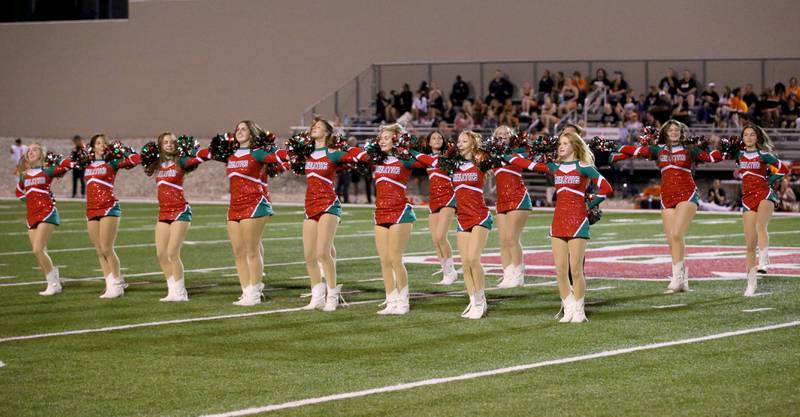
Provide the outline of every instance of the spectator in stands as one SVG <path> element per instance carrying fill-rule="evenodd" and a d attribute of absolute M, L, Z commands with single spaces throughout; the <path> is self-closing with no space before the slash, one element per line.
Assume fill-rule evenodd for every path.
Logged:
<path fill-rule="evenodd" d="M 614 71 L 613 80 L 610 85 L 608 99 L 612 104 L 623 103 L 625 102 L 625 98 L 628 92 L 628 84 L 623 75 L 621 71 Z"/>
<path fill-rule="evenodd" d="M 413 103 L 413 93 L 411 92 L 409 84 L 405 83 L 403 86 L 403 91 L 397 96 L 398 100 L 395 104 L 397 111 L 398 117 L 400 117 L 406 113 L 411 111 Z"/>
<path fill-rule="evenodd" d="M 453 85 L 451 90 L 450 99 L 455 107 L 461 107 L 463 102 L 468 98 L 469 94 L 469 85 L 463 81 L 461 75 L 457 75 L 456 80 Z"/>
<path fill-rule="evenodd" d="M 531 136 L 535 137 L 539 135 L 547 134 L 549 131 L 545 126 L 542 119 L 541 119 L 538 111 L 533 111 L 530 115 L 531 119 L 528 126 L 527 130 Z M 548 95 L 544 97 L 549 97 Z"/>
<path fill-rule="evenodd" d="M 429 115 L 435 118 L 439 118 L 445 109 L 445 105 L 442 92 L 436 85 L 436 83 L 431 83 L 431 88 L 428 97 Z"/>
<path fill-rule="evenodd" d="M 659 95 L 659 91 L 657 87 L 652 85 L 649 87 L 649 91 L 645 99 L 644 107 L 646 111 L 649 111 L 650 107 L 655 104 L 658 100 Z"/>
<path fill-rule="evenodd" d="M 482 124 L 483 120 L 485 116 L 489 110 L 488 106 L 480 97 L 476 97 L 475 102 L 471 106 L 471 111 L 466 114 L 471 116 L 475 124 L 478 125 Z"/>
<path fill-rule="evenodd" d="M 504 75 L 500 69 L 496 69 L 494 78 L 489 85 L 489 93 L 485 101 L 489 103 L 493 100 L 497 100 L 500 103 L 504 103 L 506 99 L 511 98 L 513 93 L 513 86 L 509 80 Z"/>
<path fill-rule="evenodd" d="M 627 118 L 629 114 L 638 110 L 638 106 L 636 102 L 633 90 L 630 90 L 626 97 L 625 104 L 622 106 L 623 110 L 623 120 Z"/>
<path fill-rule="evenodd" d="M 681 96 L 690 108 L 693 108 L 696 95 L 697 95 L 697 84 L 693 77 L 688 69 L 684 69 L 682 78 L 679 82 L 677 88 L 677 95 Z"/>
<path fill-rule="evenodd" d="M 634 201 L 641 209 L 661 209 L 661 200 L 660 196 L 661 192 L 661 187 L 657 179 L 651 179 L 648 186 L 643 191 Z"/>
<path fill-rule="evenodd" d="M 703 211 L 729 211 L 731 210 L 728 199 L 727 200 L 725 190 L 721 188 L 721 183 L 719 179 L 714 179 L 711 187 L 708 192 L 706 201 L 700 201 L 699 209 Z"/>
<path fill-rule="evenodd" d="M 688 104 L 682 95 L 678 94 L 675 98 L 675 102 L 673 105 L 672 114 L 672 118 L 688 126 L 690 125 L 690 115 L 688 107 Z"/>
<path fill-rule="evenodd" d="M 600 118 L 600 123 L 605 127 L 621 127 L 622 124 L 618 115 L 614 110 L 610 103 L 606 103 L 603 107 L 603 112 Z"/>
<path fill-rule="evenodd" d="M 526 81 L 523 85 L 521 92 L 521 116 L 529 116 L 532 106 L 537 108 L 538 104 L 537 101 L 534 97 L 534 92 L 530 82 Z"/>
<path fill-rule="evenodd" d="M 384 90 L 380 90 L 376 96 L 375 107 L 375 118 L 373 119 L 373 123 L 381 123 L 387 121 L 389 118 L 388 113 L 391 105 L 391 101 L 387 98 Z"/>
<path fill-rule="evenodd" d="M 677 93 L 678 80 L 674 73 L 674 69 L 669 67 L 666 71 L 666 76 L 660 80 L 658 88 L 661 90 L 667 91 L 671 98 L 673 96 Z"/>
<path fill-rule="evenodd" d="M 796 98 L 790 97 L 787 101 L 783 102 L 781 108 L 781 127 L 786 128 L 797 128 L 797 121 L 800 116 L 800 109 L 797 105 Z"/>
<path fill-rule="evenodd" d="M 544 70 L 543 74 L 541 78 L 538 83 L 538 90 L 540 95 L 539 100 L 543 100 L 543 96 L 552 95 L 555 84 L 552 78 L 549 70 Z"/>
<path fill-rule="evenodd" d="M 583 103 L 586 97 L 588 89 L 587 80 L 583 76 L 580 71 L 574 71 L 572 77 L 579 91 L 579 103 Z"/>
<path fill-rule="evenodd" d="M 474 122 L 473 118 L 469 115 L 462 108 L 458 113 L 454 121 L 454 129 L 457 131 L 461 131 L 467 129 L 472 129 L 474 126 Z"/>
<path fill-rule="evenodd" d="M 747 119 L 749 107 L 742 97 L 742 92 L 740 88 L 735 88 L 732 93 L 729 103 L 730 111 L 727 125 L 732 125 L 738 128 L 741 127 L 742 119 Z"/>
<path fill-rule="evenodd" d="M 608 79 L 606 71 L 603 67 L 596 70 L 596 74 L 595 78 L 591 82 L 590 88 L 592 91 L 599 88 L 606 88 L 610 87 L 611 83 Z"/>
<path fill-rule="evenodd" d="M 670 95 L 667 89 L 663 89 L 659 91 L 656 103 L 649 107 L 649 112 L 655 121 L 657 126 L 659 126 L 670 119 L 673 109 L 673 103 Z"/>
<path fill-rule="evenodd" d="M 430 88 L 427 81 L 422 81 L 418 89 L 418 92 L 421 92 L 427 99 L 430 89 Z"/>
<path fill-rule="evenodd" d="M 788 178 L 784 178 L 781 182 L 779 186 L 778 193 L 779 204 L 777 206 L 778 211 L 790 212 L 794 212 L 798 211 L 798 204 L 795 193 L 790 185 Z"/>
<path fill-rule="evenodd" d="M 797 77 L 791 77 L 789 81 L 789 85 L 786 89 L 784 96 L 784 101 L 788 101 L 793 98 L 796 101 L 800 100 L 800 85 L 798 85 L 798 81 Z"/>
<path fill-rule="evenodd" d="M 556 74 L 554 87 L 555 91 L 559 92 L 563 89 L 567 82 L 563 72 L 559 70 Z"/>
<path fill-rule="evenodd" d="M 544 102 L 541 108 L 540 117 L 543 127 L 542 125 L 544 131 L 550 133 L 554 131 L 554 127 L 560 122 L 560 118 L 558 116 L 558 108 L 550 95 L 544 95 Z"/>
<path fill-rule="evenodd" d="M 558 107 L 559 115 L 562 117 L 570 111 L 577 108 L 578 104 L 579 91 L 573 79 L 571 77 L 564 85 L 561 90 L 560 97 L 559 96 L 560 102 Z"/>
<path fill-rule="evenodd" d="M 415 96 L 412 103 L 412 114 L 413 120 L 419 120 L 421 115 L 427 115 L 428 111 L 428 100 L 426 95 L 428 91 L 420 89 Z"/>
<path fill-rule="evenodd" d="M 697 118 L 699 123 L 709 123 L 717 111 L 720 101 L 720 95 L 715 91 L 715 82 L 709 82 L 706 89 L 702 93 L 700 97 L 700 104 L 697 110 Z"/>
<path fill-rule="evenodd" d="M 778 95 L 775 94 L 773 90 L 768 88 L 764 90 L 760 98 L 759 103 L 757 101 L 755 113 L 760 120 L 760 125 L 764 127 L 774 127 L 779 124 L 780 114 L 779 115 L 780 107 L 780 101 Z"/>
<path fill-rule="evenodd" d="M 72 198 L 75 198 L 77 195 L 78 184 L 80 184 L 80 195 L 82 198 L 85 197 L 85 191 L 86 187 L 84 177 L 85 169 L 80 169 L 76 166 L 72 171 Z M 85 146 L 80 135 L 75 135 L 72 139 L 73 142 L 72 151 L 83 151 L 85 148 Z"/>
<path fill-rule="evenodd" d="M 517 129 L 519 125 L 519 119 L 516 113 L 516 109 L 514 105 L 513 106 L 512 101 L 509 97 L 506 101 L 500 112 L 498 119 L 498 124 L 513 127 L 511 128 Z"/>
<path fill-rule="evenodd" d="M 626 129 L 626 133 L 632 131 L 637 131 L 642 129 L 643 125 L 639 119 L 639 116 L 637 112 L 633 112 L 628 115 L 626 122 L 624 124 L 624 128 Z"/>
<path fill-rule="evenodd" d="M 454 122 L 456 114 L 455 108 L 451 100 L 447 100 L 444 105 L 444 109 L 442 113 L 438 115 L 439 125 L 443 122 L 446 124 L 451 124 Z"/>
<path fill-rule="evenodd" d="M 759 98 L 757 94 L 753 90 L 753 85 L 749 83 L 745 85 L 744 91 L 740 97 L 745 103 L 750 110 L 754 105 L 758 102 Z"/>

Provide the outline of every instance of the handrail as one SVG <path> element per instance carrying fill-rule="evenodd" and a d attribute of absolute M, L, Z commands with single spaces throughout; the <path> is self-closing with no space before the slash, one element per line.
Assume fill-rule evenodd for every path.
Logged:
<path fill-rule="evenodd" d="M 607 89 L 604 84 L 601 88 L 598 88 L 588 94 L 584 101 L 583 111 L 583 120 L 584 124 L 588 123 L 588 113 L 590 107 L 594 108 L 594 104 L 598 101 L 598 96 L 602 95 L 602 106 L 605 106 L 607 99 Z"/>

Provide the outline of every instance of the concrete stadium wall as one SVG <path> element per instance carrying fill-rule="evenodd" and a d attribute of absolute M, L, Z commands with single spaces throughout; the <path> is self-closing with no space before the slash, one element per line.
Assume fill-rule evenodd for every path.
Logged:
<path fill-rule="evenodd" d="M 287 133 L 290 125 L 298 123 L 301 110 L 375 62 L 394 61 L 456 61 L 497 60 L 745 58 L 797 57 L 798 53 L 800 2 L 793 0 L 751 1 L 747 0 L 669 1 L 617 0 L 611 3 L 585 0 L 430 1 L 410 0 L 400 2 L 355 0 L 323 2 L 308 0 L 186 0 L 182 1 L 132 0 L 128 21 L 0 25 L 0 96 L 5 101 L 0 117 L 0 136 L 67 137 L 75 133 L 86 135 L 100 131 L 120 137 L 151 137 L 165 130 L 208 137 L 219 131 L 231 130 L 238 119 L 252 119 L 279 133 Z M 736 80 L 739 69 L 732 66 L 729 79 Z M 791 68 L 775 70 L 781 74 L 795 70 Z M 445 77 L 455 68 L 440 73 Z"/>

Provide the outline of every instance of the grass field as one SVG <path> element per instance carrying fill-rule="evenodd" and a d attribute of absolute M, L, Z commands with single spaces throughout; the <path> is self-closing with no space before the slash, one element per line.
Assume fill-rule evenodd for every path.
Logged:
<path fill-rule="evenodd" d="M 553 317 L 560 305 L 551 277 L 527 275 L 527 288 L 488 291 L 489 317 L 475 322 L 458 316 L 467 302 L 462 283 L 451 287 L 433 285 L 435 265 L 407 264 L 413 297 L 411 313 L 398 318 L 375 315 L 383 298 L 369 209 L 348 207 L 337 234 L 338 270 L 350 307 L 331 313 L 298 311 L 308 300 L 298 296 L 309 291 L 300 242 L 301 207 L 278 207 L 264 234 L 268 302 L 256 307 L 231 306 L 240 293 L 224 225 L 225 206 L 193 205 L 194 219 L 183 253 L 190 303 L 158 303 L 166 291 L 152 245 L 156 205 L 125 203 L 117 247 L 129 286 L 124 299 L 98 300 L 103 286 L 95 253 L 87 237 L 82 204 L 59 202 L 62 221 L 48 249 L 66 281 L 64 293 L 50 298 L 37 295 L 45 286 L 28 247 L 23 204 L 2 200 L 0 214 L 0 376 L 0 416 L 196 416 L 278 405 L 262 415 L 321 416 L 783 416 L 800 415 L 800 275 L 768 276 L 761 280 L 762 297 L 743 298 L 744 279 L 692 281 L 692 293 L 663 295 L 666 281 L 590 279 L 586 325 L 559 324 Z M 608 214 L 593 230 L 589 250 L 625 243 L 664 244 L 658 213 Z M 740 216 L 698 216 L 690 229 L 689 244 L 743 246 Z M 773 247 L 800 247 L 800 217 L 775 217 L 770 226 Z M 530 250 L 550 247 L 546 231 L 553 213 L 536 211 L 529 220 L 523 243 Z M 407 253 L 417 255 L 433 254 L 424 210 L 416 210 L 419 217 Z M 487 252 L 498 248 L 497 232 L 491 232 Z"/>

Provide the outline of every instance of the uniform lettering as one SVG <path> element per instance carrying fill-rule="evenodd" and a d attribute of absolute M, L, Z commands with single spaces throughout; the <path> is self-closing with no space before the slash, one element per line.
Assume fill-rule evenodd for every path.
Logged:
<path fill-rule="evenodd" d="M 85 176 L 102 176 L 107 174 L 107 170 L 106 167 L 100 167 L 96 168 L 87 168 L 85 171 Z"/>
<path fill-rule="evenodd" d="M 24 186 L 26 187 L 38 185 L 42 185 L 46 184 L 46 178 L 44 177 L 36 177 L 32 178 L 28 178 L 24 180 Z"/>
<path fill-rule="evenodd" d="M 228 170 L 229 169 L 246 168 L 250 165 L 248 160 L 238 160 L 236 161 L 229 161 L 227 165 Z"/>
<path fill-rule="evenodd" d="M 465 173 L 455 173 L 453 176 L 453 181 L 456 182 L 473 182 L 478 181 L 478 174 L 474 172 L 467 172 Z"/>
<path fill-rule="evenodd" d="M 160 170 L 157 175 L 157 178 L 162 178 L 173 177 L 177 176 L 177 171 L 174 169 L 170 169 L 168 170 Z"/>
<path fill-rule="evenodd" d="M 581 178 L 580 176 L 556 176 L 554 179 L 555 184 L 559 185 L 570 184 L 580 184 Z"/>
<path fill-rule="evenodd" d="M 759 161 L 749 162 L 745 161 L 741 161 L 739 164 L 740 169 L 752 169 L 757 170 L 761 168 L 761 164 Z"/>
<path fill-rule="evenodd" d="M 670 155 L 663 154 L 659 156 L 660 163 L 661 162 L 665 163 L 674 162 L 682 162 L 686 161 L 686 155 L 684 154 L 672 154 L 670 159 Z"/>
<path fill-rule="evenodd" d="M 328 162 L 319 162 L 307 161 L 305 165 L 305 169 L 308 171 L 313 170 L 321 170 L 323 171 L 328 169 Z"/>
<path fill-rule="evenodd" d="M 399 166 L 391 166 L 381 165 L 377 167 L 376 166 L 375 173 L 378 174 L 393 174 L 398 175 L 402 172 Z"/>

